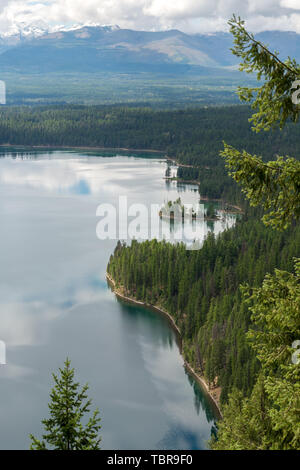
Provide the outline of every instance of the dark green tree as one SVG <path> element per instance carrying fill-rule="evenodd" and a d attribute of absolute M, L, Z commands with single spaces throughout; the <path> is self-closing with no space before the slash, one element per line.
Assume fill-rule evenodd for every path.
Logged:
<path fill-rule="evenodd" d="M 300 75 L 300 66 L 293 60 L 281 61 L 276 52 L 272 52 L 244 28 L 244 21 L 234 16 L 229 22 L 234 39 L 233 54 L 242 59 L 239 69 L 251 73 L 256 72 L 258 81 L 263 79 L 263 86 L 254 88 L 239 88 L 239 97 L 244 101 L 252 102 L 252 107 L 257 110 L 250 120 L 254 125 L 253 129 L 257 132 L 278 126 L 283 127 L 289 119 L 295 122 L 299 119 L 299 106 L 292 101 L 295 80 Z M 300 162 L 293 158 L 277 157 L 277 160 L 264 163 L 261 157 L 251 155 L 245 151 L 241 152 L 232 147 L 225 144 L 225 148 L 221 155 L 225 160 L 231 176 L 242 185 L 243 191 L 253 206 L 261 205 L 267 213 L 262 219 L 266 224 L 278 229 L 285 229 L 293 219 L 300 219 Z"/>
<path fill-rule="evenodd" d="M 215 218 L 216 216 L 216 211 L 214 206 L 213 203 L 209 203 L 206 211 L 206 217 L 209 218 Z"/>
<path fill-rule="evenodd" d="M 233 54 L 240 58 L 241 61 L 239 69 L 248 73 L 256 73 L 258 81 L 264 81 L 260 87 L 239 87 L 238 92 L 239 96 L 242 101 L 251 102 L 253 109 L 257 110 L 249 120 L 253 123 L 255 131 L 268 130 L 279 125 L 281 129 L 289 119 L 296 123 L 299 118 L 299 106 L 294 105 L 291 98 L 297 87 L 296 80 L 300 75 L 300 65 L 293 59 L 289 58 L 284 61 L 280 59 L 278 51 L 271 51 L 268 46 L 257 40 L 254 35 L 248 32 L 245 27 L 245 22 L 239 17 L 233 16 L 229 22 L 230 30 L 234 38 L 234 46 L 232 49 Z"/>
<path fill-rule="evenodd" d="M 88 385 L 87 384 L 80 388 L 80 384 L 74 381 L 74 369 L 70 367 L 70 362 L 67 358 L 63 367 L 59 369 L 60 376 L 53 374 L 55 385 L 50 394 L 51 400 L 49 404 L 50 418 L 42 421 L 44 426 L 45 432 L 40 440 L 31 435 L 31 450 L 100 450 L 100 443 L 101 439 L 99 432 L 101 428 L 100 423 L 99 412 L 97 409 L 89 419 L 86 424 L 82 424 L 82 419 L 90 410 L 91 401 L 87 396 Z"/>
<path fill-rule="evenodd" d="M 261 157 L 255 155 L 251 155 L 245 151 L 241 152 L 226 144 L 224 150 L 220 154 L 226 161 L 226 166 L 230 170 L 229 174 L 239 183 L 242 185 L 242 190 L 250 201 L 251 205 L 256 206 L 261 205 L 266 212 L 263 218 L 265 224 L 281 230 L 286 229 L 293 219 L 300 219 L 300 162 L 293 158 L 288 158 L 278 157 L 277 160 L 264 163 Z"/>
<path fill-rule="evenodd" d="M 300 365 L 299 356 L 292 361 L 295 351 L 294 346 L 300 336 L 300 260 L 295 262 L 295 274 L 275 269 L 275 274 L 266 276 L 261 288 L 250 289 L 248 285 L 243 288 L 244 294 L 250 304 L 253 325 L 247 335 L 262 365 L 262 370 L 249 398 L 244 398 L 241 392 L 234 390 L 230 395 L 229 402 L 224 409 L 224 419 L 219 425 L 218 441 L 213 440 L 211 444 L 212 448 L 218 450 L 238 450 L 242 449 L 271 450 L 300 450 Z"/>
<path fill-rule="evenodd" d="M 245 398 L 239 391 L 232 391 L 224 411 L 224 419 L 219 425 L 218 438 L 211 441 L 211 448 L 219 450 L 257 449 L 278 450 L 300 450 L 300 365 L 299 360 L 292 361 L 294 347 L 300 337 L 300 259 L 295 259 L 295 274 L 276 269 L 274 275 L 267 274 L 261 287 L 251 289 L 248 285 L 243 287 L 244 296 L 250 306 L 252 325 L 247 336 L 261 364 L 261 371 L 250 396 Z M 276 229 L 283 230 L 300 217 L 300 165 L 297 160 L 279 158 L 273 162 L 264 163 L 262 159 L 244 152 L 242 153 L 225 144 L 225 149 L 222 153 L 234 179 L 241 184 L 246 195 L 253 205 L 260 205 L 269 212 L 264 216 L 264 222 Z M 298 108 L 292 103 L 291 96 L 292 82 L 299 73 L 299 66 L 290 59 L 284 63 L 278 59 L 277 54 L 270 51 L 245 30 L 244 22 L 234 16 L 230 23 L 235 40 L 234 54 L 242 58 L 241 69 L 250 72 L 257 71 L 259 80 L 263 75 L 265 82 L 261 88 L 240 90 L 240 98 L 250 101 L 256 91 L 256 98 L 253 104 L 259 110 L 252 118 L 256 131 L 267 130 L 278 123 L 282 128 L 289 117 L 296 122 L 298 118 Z"/>

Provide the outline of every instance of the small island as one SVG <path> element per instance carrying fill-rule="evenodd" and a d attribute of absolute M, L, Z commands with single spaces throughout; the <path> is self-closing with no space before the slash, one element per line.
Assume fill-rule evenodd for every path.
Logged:
<path fill-rule="evenodd" d="M 209 204 L 206 210 L 202 212 L 201 211 L 197 213 L 192 207 L 190 208 L 186 207 L 182 202 L 180 196 L 177 200 L 173 201 L 168 201 L 163 205 L 159 211 L 160 218 L 167 218 L 171 220 L 179 219 L 184 220 L 185 218 L 194 220 L 197 218 L 202 218 L 205 220 L 219 220 L 219 216 L 213 204 Z"/>

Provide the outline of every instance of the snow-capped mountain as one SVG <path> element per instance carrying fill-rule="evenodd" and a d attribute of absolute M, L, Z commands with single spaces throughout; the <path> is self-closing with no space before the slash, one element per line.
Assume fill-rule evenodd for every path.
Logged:
<path fill-rule="evenodd" d="M 2 33 L 0 31 L 0 39 L 2 39 L 2 42 L 15 43 L 23 40 L 37 38 L 42 36 L 48 34 L 59 32 L 69 32 L 79 30 L 85 28 L 85 27 L 102 29 L 103 31 L 107 31 L 111 32 L 120 29 L 118 25 L 102 25 L 98 23 L 90 22 L 80 24 L 66 25 L 58 25 L 52 26 L 48 24 L 44 21 L 40 21 L 36 22 L 27 23 L 23 22 L 15 23 L 13 27 L 9 31 Z"/>
<path fill-rule="evenodd" d="M 206 73 L 203 69 L 228 68 L 236 67 L 238 62 L 237 58 L 231 54 L 232 37 L 229 33 L 201 34 L 189 35 L 178 30 L 158 31 L 138 31 L 126 29 L 122 29 L 115 25 L 102 25 L 95 23 L 90 23 L 70 25 L 50 26 L 43 22 L 27 24 L 21 23 L 15 25 L 14 29 L 0 38 L 0 70 L 21 73 L 79 72 L 99 72 L 108 71 L 116 73 L 163 72 L 175 75 L 189 72 Z M 289 54 L 299 60 L 300 42 L 300 35 L 290 32 L 271 31 L 257 34 L 258 38 L 275 50 L 279 50 L 283 59 Z"/>
<path fill-rule="evenodd" d="M 121 28 L 117 25 L 103 25 L 99 23 L 89 22 L 85 22 L 87 23 L 75 24 L 74 24 L 70 26 L 62 25 L 58 25 L 49 29 L 48 32 L 58 32 L 60 31 L 65 32 L 74 31 L 82 29 L 86 27 L 93 28 L 99 28 L 110 32 L 115 31 L 120 29 Z"/>
<path fill-rule="evenodd" d="M 8 31 L 4 33 L 0 33 L 0 37 L 5 40 L 5 39 L 16 38 L 28 38 L 28 37 L 32 38 L 40 36 L 47 33 L 49 30 L 49 26 L 46 22 L 40 21 L 37 23 L 27 23 L 23 22 L 15 23 L 13 27 Z"/>

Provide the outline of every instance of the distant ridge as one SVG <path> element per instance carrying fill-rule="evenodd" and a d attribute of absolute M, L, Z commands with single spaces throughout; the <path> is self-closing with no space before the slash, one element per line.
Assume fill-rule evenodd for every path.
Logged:
<path fill-rule="evenodd" d="M 200 70 L 204 68 L 231 68 L 237 66 L 237 59 L 231 54 L 232 38 L 229 33 L 199 34 L 190 35 L 177 30 L 160 31 L 154 32 L 123 29 L 116 25 L 100 25 L 93 23 L 88 23 L 83 25 L 61 26 L 50 28 L 44 23 L 38 24 L 19 24 L 8 34 L 0 36 L 0 69 L 3 71 L 44 73 L 53 71 L 92 72 L 104 71 L 121 72 L 147 72 L 151 70 L 176 74 L 185 73 L 194 69 Z M 269 45 L 274 50 L 279 50 L 281 58 L 285 59 L 289 54 L 300 61 L 300 35 L 293 32 L 270 31 L 257 34 L 258 38 Z"/>

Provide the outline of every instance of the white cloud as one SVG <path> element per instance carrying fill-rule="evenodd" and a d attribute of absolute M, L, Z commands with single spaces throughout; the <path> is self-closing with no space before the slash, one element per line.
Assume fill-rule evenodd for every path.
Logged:
<path fill-rule="evenodd" d="M 294 30 L 300 33 L 300 0 L 246 0 L 242 2 L 238 0 L 103 0 L 84 0 L 41 0 L 37 1 L 29 0 L 0 0 L 0 31 L 17 30 L 17 26 L 21 24 L 39 23 L 46 21 L 51 25 L 90 22 L 96 22 L 102 24 L 117 24 L 121 27 L 137 29 L 156 30 L 171 28 L 177 28 L 189 32 L 208 32 L 226 30 L 227 21 L 233 13 L 240 15 L 245 19 L 253 31 L 269 29 Z"/>
<path fill-rule="evenodd" d="M 280 4 L 281 4 L 282 7 L 286 7 L 287 8 L 299 10 L 300 9 L 300 5 L 299 0 L 281 0 Z"/>

